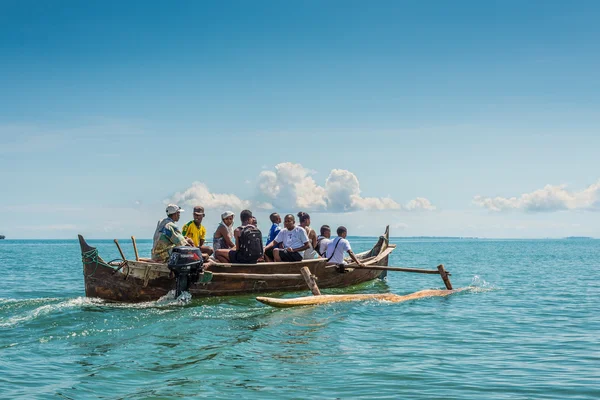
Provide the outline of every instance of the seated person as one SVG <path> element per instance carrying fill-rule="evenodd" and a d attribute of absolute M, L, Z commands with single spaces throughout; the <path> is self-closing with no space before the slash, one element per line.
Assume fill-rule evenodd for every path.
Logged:
<path fill-rule="evenodd" d="M 317 242 L 317 236 L 315 231 L 310 226 L 310 222 L 311 222 L 309 214 L 305 212 L 300 212 L 297 214 L 300 222 L 300 226 L 306 230 L 307 236 L 309 240 L 309 248 L 305 250 L 303 255 L 303 259 L 313 259 L 317 258 L 316 246 Z"/>
<path fill-rule="evenodd" d="M 320 257 L 324 257 L 327 249 L 327 245 L 331 242 L 330 235 L 331 237 L 331 231 L 329 225 L 323 225 L 320 229 L 320 234 L 317 238 L 317 242 L 315 250 Z"/>
<path fill-rule="evenodd" d="M 341 225 L 337 230 L 338 237 L 334 239 L 328 244 L 326 253 L 328 265 L 336 264 L 335 265 L 345 264 L 344 257 L 344 252 L 347 252 L 350 256 L 352 260 L 360 266 L 364 266 L 364 264 L 358 260 L 352 251 L 349 241 L 346 239 L 347 235 L 347 229 Z"/>
<path fill-rule="evenodd" d="M 270 220 L 272 223 L 268 236 L 266 244 L 267 245 L 273 241 L 274 240 L 281 229 L 279 225 L 281 222 L 281 218 L 278 213 L 272 213 L 270 216 Z"/>
<path fill-rule="evenodd" d="M 213 236 L 213 247 L 215 254 L 218 249 L 225 249 L 229 250 L 235 248 L 235 243 L 233 242 L 234 234 L 233 227 L 234 213 L 230 211 L 227 211 L 221 214 L 222 222 L 220 222 Z"/>
<path fill-rule="evenodd" d="M 180 214 L 183 210 L 178 206 L 174 204 L 169 204 L 166 209 L 167 217 L 158 222 L 153 239 L 152 256 L 152 260 L 156 262 L 167 262 L 170 256 L 173 247 L 180 246 L 193 245 L 193 241 L 191 239 L 184 237 L 175 223 L 180 220 Z"/>
<path fill-rule="evenodd" d="M 234 235 L 236 246 L 234 250 L 224 249 L 220 249 L 216 251 L 215 256 L 219 262 L 227 263 L 254 264 L 263 256 L 262 234 L 253 223 L 254 219 L 250 210 L 243 210 L 240 214 L 242 225 L 234 230 Z"/>
<path fill-rule="evenodd" d="M 309 240 L 304 228 L 295 226 L 295 217 L 291 214 L 285 215 L 284 223 L 285 229 L 281 230 L 273 241 L 268 244 L 264 251 L 266 260 L 269 261 L 273 260 L 276 262 L 292 262 L 301 261 L 303 258 L 303 251 L 309 248 Z M 283 248 L 278 248 L 280 243 L 283 244 Z"/>
<path fill-rule="evenodd" d="M 198 247 L 205 256 L 205 257 L 209 256 L 213 254 L 213 249 L 208 246 L 204 246 L 206 234 L 206 228 L 202 225 L 202 221 L 205 215 L 203 206 L 195 206 L 193 210 L 193 215 L 194 219 L 183 226 L 182 232 L 183 236 L 191 238 L 193 240 L 194 246 Z"/>

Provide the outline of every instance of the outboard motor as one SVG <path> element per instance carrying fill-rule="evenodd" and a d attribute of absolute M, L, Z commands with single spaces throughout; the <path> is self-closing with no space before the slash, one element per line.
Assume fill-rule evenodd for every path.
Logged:
<path fill-rule="evenodd" d="M 168 268 L 175 274 L 176 280 L 176 297 L 180 297 L 181 293 L 188 290 L 191 284 L 197 282 L 201 274 L 203 274 L 203 260 L 201 251 L 199 248 L 186 246 L 181 246 L 172 248 L 172 252 L 168 262 Z"/>

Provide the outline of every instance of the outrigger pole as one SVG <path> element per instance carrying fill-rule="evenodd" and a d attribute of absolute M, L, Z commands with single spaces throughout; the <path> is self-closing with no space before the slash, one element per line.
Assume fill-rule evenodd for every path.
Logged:
<path fill-rule="evenodd" d="M 344 265 L 344 269 L 358 269 L 381 270 L 393 271 L 406 272 L 416 273 L 431 274 L 439 274 L 444 282 L 447 290 L 453 290 L 449 277 L 451 274 L 447 271 L 445 269 L 443 264 L 438 265 L 436 270 L 431 270 L 414 268 L 398 267 L 378 266 L 374 265 L 366 266 L 361 266 L 354 264 Z M 337 265 L 331 265 L 326 268 L 337 268 Z"/>

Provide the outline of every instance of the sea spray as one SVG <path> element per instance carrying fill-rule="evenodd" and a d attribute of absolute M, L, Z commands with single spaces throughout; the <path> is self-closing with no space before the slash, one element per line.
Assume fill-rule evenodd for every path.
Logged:
<path fill-rule="evenodd" d="M 192 301 L 192 296 L 189 292 L 185 291 L 181 293 L 179 297 L 175 297 L 176 291 L 171 289 L 167 294 L 163 296 L 156 301 L 156 304 L 164 305 L 167 304 L 178 304 L 183 305 L 188 304 Z"/>
<path fill-rule="evenodd" d="M 478 275 L 474 275 L 472 279 L 471 283 L 469 287 L 471 292 L 480 292 L 489 291 L 497 289 L 498 288 L 494 285 L 486 281 Z"/>

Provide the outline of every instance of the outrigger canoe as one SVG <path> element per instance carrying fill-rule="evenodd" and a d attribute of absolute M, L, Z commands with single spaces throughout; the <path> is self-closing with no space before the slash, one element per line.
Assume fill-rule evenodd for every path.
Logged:
<path fill-rule="evenodd" d="M 307 267 L 312 275 L 316 277 L 320 288 L 342 288 L 369 281 L 386 276 L 387 270 L 350 268 L 341 270 L 335 266 L 329 266 L 324 258 L 294 262 L 242 264 L 209 263 L 204 277 L 190 286 L 189 291 L 192 297 L 226 296 L 254 293 L 304 291 L 308 288 L 300 272 L 301 268 Z M 100 256 L 97 249 L 89 245 L 82 236 L 78 235 L 82 254 L 83 270 L 86 296 L 117 302 L 142 302 L 158 300 L 175 288 L 176 281 L 166 263 L 158 263 L 143 259 L 106 262 Z M 385 232 L 369 251 L 356 254 L 357 258 L 367 266 L 388 266 L 388 258 L 396 246 L 389 243 L 389 226 Z"/>

